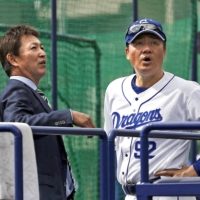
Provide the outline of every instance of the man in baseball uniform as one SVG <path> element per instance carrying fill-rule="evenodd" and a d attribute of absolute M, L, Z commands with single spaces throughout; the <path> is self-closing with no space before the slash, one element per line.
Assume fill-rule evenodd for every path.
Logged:
<path fill-rule="evenodd" d="M 166 36 L 163 31 L 162 25 L 158 22 L 152 19 L 144 18 L 130 24 L 125 36 L 126 45 L 125 52 L 127 60 L 129 60 L 136 73 L 125 77 L 119 78 L 111 82 L 108 86 L 105 94 L 104 111 L 105 122 L 104 127 L 107 134 L 113 129 L 124 129 L 141 130 L 143 126 L 153 122 L 172 122 L 195 121 L 200 120 L 200 108 L 199 104 L 200 94 L 200 85 L 196 82 L 185 80 L 170 73 L 163 70 L 162 66 L 166 53 Z M 125 200 L 132 200 L 136 199 L 135 192 L 135 184 L 140 181 L 140 138 L 130 137 L 116 137 L 116 144 L 117 166 L 117 178 L 123 189 L 126 195 Z M 149 138 L 149 178 L 152 183 L 156 177 L 154 173 L 167 169 L 181 169 L 182 165 L 187 165 L 188 161 L 188 155 L 190 147 L 190 141 L 169 139 L 159 139 Z M 196 197 L 153 197 L 158 200 L 192 200 Z"/>

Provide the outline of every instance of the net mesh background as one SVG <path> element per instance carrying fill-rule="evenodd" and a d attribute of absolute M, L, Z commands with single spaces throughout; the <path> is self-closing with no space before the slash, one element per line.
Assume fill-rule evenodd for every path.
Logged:
<path fill-rule="evenodd" d="M 57 67 L 58 93 L 57 97 L 58 109 L 64 109 L 69 108 L 89 114 L 95 122 L 98 128 L 103 128 L 103 106 L 105 90 L 108 84 L 114 79 L 133 73 L 133 68 L 126 59 L 125 54 L 125 42 L 124 38 L 127 27 L 133 21 L 133 0 L 57 0 Z M 199 1 L 195 0 L 162 0 L 138 0 L 138 18 L 148 17 L 160 21 L 162 24 L 167 37 L 167 53 L 164 63 L 164 70 L 186 79 L 191 79 L 191 68 L 193 48 L 194 30 L 194 18 L 199 17 L 195 11 L 197 7 L 199 11 Z M 44 45 L 47 56 L 47 74 L 41 81 L 39 87 L 51 101 L 52 97 L 52 93 L 51 36 L 51 0 L 0 0 L 0 36 L 11 26 L 25 23 L 35 27 L 41 34 L 40 39 Z M 94 136 L 91 140 L 85 136 L 63 136 L 65 144 L 73 170 L 77 187 L 76 200 L 98 200 L 100 195 L 99 158 L 99 138 Z M 2 69 L 1 71 L 0 90 L 2 90 L 6 84 L 8 79 Z M 121 191 L 120 186 L 116 184 L 116 199 L 122 199 L 123 195 Z"/>

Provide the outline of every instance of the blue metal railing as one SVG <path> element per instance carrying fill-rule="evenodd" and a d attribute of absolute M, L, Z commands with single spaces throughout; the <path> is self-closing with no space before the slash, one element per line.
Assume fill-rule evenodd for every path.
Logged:
<path fill-rule="evenodd" d="M 154 184 L 149 184 L 148 169 L 148 137 L 155 138 L 164 138 L 179 139 L 196 140 L 200 139 L 200 133 L 188 132 L 178 132 L 166 131 L 162 132 L 162 130 L 200 130 L 200 124 L 197 122 L 188 122 L 184 123 L 152 123 L 145 127 L 141 131 L 131 130 L 123 130 L 117 129 L 111 131 L 108 138 L 103 129 L 98 128 L 94 129 L 88 128 L 69 128 L 49 127 L 31 126 L 33 134 L 52 135 L 86 135 L 99 136 L 100 140 L 100 200 L 111 200 L 115 199 L 115 159 L 114 142 L 116 136 L 120 136 L 141 137 L 141 180 L 142 184 L 137 184 L 137 194 L 138 200 L 147 200 L 152 196 L 156 196 L 160 195 L 162 196 L 179 195 L 177 191 L 180 191 L 180 184 L 181 186 L 181 195 L 191 195 L 196 196 L 200 195 L 199 186 L 200 188 L 200 183 L 191 183 L 173 184 L 173 187 L 169 187 L 170 183 Z M 12 125 L 7 125 L 0 124 L 0 132 L 13 132 L 15 139 L 15 200 L 23 200 L 23 168 L 22 145 L 22 133 L 16 126 Z M 159 184 L 159 190 L 157 189 Z"/>
<path fill-rule="evenodd" d="M 138 200 L 148 200 L 152 199 L 153 196 L 199 196 L 200 194 L 200 181 L 199 183 L 195 182 L 177 183 L 169 183 L 153 184 L 149 184 L 149 180 L 148 153 L 148 139 L 150 131 L 155 130 L 200 130 L 200 123 L 198 122 L 186 122 L 182 123 L 154 123 L 150 124 L 142 129 L 140 134 L 141 146 L 141 184 L 136 185 L 137 197 Z M 194 133 L 188 132 L 190 133 L 183 133 L 180 135 L 176 134 L 178 137 L 178 139 L 184 139 L 195 140 L 200 139 L 200 133 Z M 171 138 L 171 135 L 166 135 L 166 138 Z M 157 136 L 160 137 L 162 133 L 161 134 Z"/>
<path fill-rule="evenodd" d="M 114 147 L 115 137 L 117 136 L 121 136 L 128 137 L 126 136 L 133 137 L 140 137 L 140 131 L 136 130 L 135 130 L 114 129 L 109 133 L 108 142 L 108 189 L 109 187 L 108 196 L 107 200 L 111 200 L 115 199 L 115 154 Z M 182 131 L 174 132 L 170 131 L 170 132 L 167 131 L 161 132 L 159 128 L 155 128 L 149 133 L 148 131 L 147 137 L 156 138 L 163 138 L 180 139 L 195 140 L 200 139 L 200 133 L 194 133 Z M 148 171 L 146 172 L 147 169 L 144 170 L 145 167 L 147 167 L 148 163 L 148 159 L 146 160 L 147 156 L 146 153 L 148 153 L 148 145 L 145 143 L 148 142 L 148 138 L 144 137 L 143 142 L 143 147 L 141 143 L 141 160 L 142 164 L 141 173 L 145 170 L 144 174 L 140 175 L 143 177 L 143 182 L 148 182 Z M 196 130 L 189 127 L 192 125 L 192 122 L 190 122 L 180 128 L 172 129 L 173 130 L 185 130 Z M 144 184 L 142 185 L 138 185 L 143 188 L 141 190 L 140 188 L 141 194 L 146 194 L 146 190 L 148 190 L 148 186 L 146 185 L 144 189 Z M 172 130 L 168 127 L 169 128 L 161 129 L 162 130 Z M 145 150 L 142 150 L 145 144 Z M 195 196 L 198 192 L 194 193 L 193 193 Z M 145 151 L 145 155 L 142 156 L 142 153 L 143 155 Z M 199 125 L 198 124 L 200 130 L 200 123 Z M 169 190 L 166 190 L 166 194 L 167 192 Z M 151 184 L 147 183 L 149 185 Z M 161 191 L 160 188 L 159 191 Z M 159 123 L 154 123 L 157 124 Z M 172 124 L 167 124 L 170 125 Z M 147 126 L 148 127 L 151 125 Z"/>
<path fill-rule="evenodd" d="M 16 126 L 9 124 L 0 124 L 0 132 L 9 132 L 13 133 L 14 137 L 14 159 L 15 177 L 15 200 L 23 200 L 23 162 L 22 145 L 22 134 L 20 130 Z"/>
<path fill-rule="evenodd" d="M 46 135 L 44 134 L 51 135 L 80 135 L 85 136 L 83 135 L 99 136 L 100 140 L 100 199 L 102 200 L 106 200 L 108 195 L 107 178 L 107 135 L 103 129 L 99 128 L 75 128 L 55 127 L 51 127 L 35 126 L 31 126 L 31 127 L 33 134 L 39 134 Z"/>
<path fill-rule="evenodd" d="M 101 200 L 105 200 L 108 195 L 107 178 L 107 135 L 103 129 L 97 128 L 94 129 L 90 128 L 71 128 L 49 127 L 35 126 L 31 126 L 31 127 L 33 134 L 44 135 L 84 135 L 99 136 L 100 140 L 100 198 Z M 14 135 L 14 140 L 15 170 L 15 200 L 23 200 L 23 171 L 22 138 L 22 134 L 20 130 L 15 126 L 14 125 L 0 124 L 0 132 L 12 132 Z"/>

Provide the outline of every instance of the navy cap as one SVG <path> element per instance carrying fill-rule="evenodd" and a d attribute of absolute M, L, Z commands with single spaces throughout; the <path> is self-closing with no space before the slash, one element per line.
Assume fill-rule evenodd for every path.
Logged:
<path fill-rule="evenodd" d="M 164 41 L 166 41 L 166 37 L 163 31 L 162 25 L 157 21 L 148 18 L 144 18 L 139 20 L 138 20 L 130 24 L 126 33 L 125 37 L 126 43 L 130 43 L 139 35 L 143 33 L 151 33 L 156 35 L 161 39 Z"/>

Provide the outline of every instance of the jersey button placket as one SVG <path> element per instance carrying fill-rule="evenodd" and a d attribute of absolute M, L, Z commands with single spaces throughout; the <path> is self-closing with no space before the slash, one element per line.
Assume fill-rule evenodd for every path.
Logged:
<path fill-rule="evenodd" d="M 121 173 L 122 177 L 121 177 L 124 183 L 126 180 L 126 176 L 125 171 L 126 173 L 129 159 L 129 150 L 128 152 L 127 150 L 123 152 L 123 157 L 122 166 L 121 170 L 122 168 Z"/>
<path fill-rule="evenodd" d="M 133 102 L 131 106 L 132 108 L 133 113 L 137 113 L 140 102 L 138 97 L 134 97 L 133 100 Z"/>

